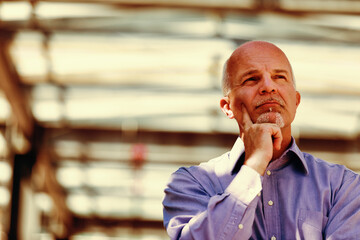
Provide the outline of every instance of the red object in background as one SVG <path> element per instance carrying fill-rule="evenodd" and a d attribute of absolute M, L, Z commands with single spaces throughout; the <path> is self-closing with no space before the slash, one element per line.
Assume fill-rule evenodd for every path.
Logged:
<path fill-rule="evenodd" d="M 135 167 L 139 168 L 143 165 L 146 160 L 147 150 L 147 148 L 145 144 L 137 143 L 138 144 L 134 144 L 131 148 L 131 160 L 133 164 Z"/>

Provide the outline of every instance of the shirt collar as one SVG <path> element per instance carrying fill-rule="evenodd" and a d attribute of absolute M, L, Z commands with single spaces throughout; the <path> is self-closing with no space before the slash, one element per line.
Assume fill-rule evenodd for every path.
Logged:
<path fill-rule="evenodd" d="M 292 160 L 294 158 L 298 160 L 300 160 L 296 162 L 299 163 L 300 167 L 302 167 L 304 171 L 304 172 L 307 176 L 309 172 L 309 169 L 303 153 L 299 148 L 296 143 L 294 138 L 292 136 L 292 142 L 290 147 L 286 152 L 286 154 L 289 154 Z"/>
<path fill-rule="evenodd" d="M 232 170 L 231 173 L 234 174 L 238 173 L 245 160 L 245 150 L 243 142 L 240 137 L 238 137 L 229 154 L 229 158 L 230 162 L 228 163 L 232 166 Z M 303 154 L 297 145 L 294 138 L 292 136 L 291 144 L 289 148 L 283 153 L 283 157 L 285 155 L 289 156 L 292 161 L 304 170 L 304 172 L 307 176 L 308 172 L 308 167 L 305 159 Z"/>
<path fill-rule="evenodd" d="M 228 166 L 232 169 L 229 169 L 232 175 L 237 173 L 240 169 L 243 164 L 244 160 L 244 150 L 245 152 L 244 144 L 240 137 L 238 137 L 229 154 L 229 164 Z"/>

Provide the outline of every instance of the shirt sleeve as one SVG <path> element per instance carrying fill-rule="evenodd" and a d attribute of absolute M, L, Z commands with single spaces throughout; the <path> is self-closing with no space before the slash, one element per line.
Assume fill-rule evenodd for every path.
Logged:
<path fill-rule="evenodd" d="M 172 175 L 172 179 L 165 190 L 165 197 L 163 202 L 164 210 L 164 224 L 171 239 L 184 239 L 188 240 L 193 239 L 221 240 L 234 239 L 250 239 L 252 232 L 252 226 L 254 221 L 256 206 L 259 198 L 257 194 L 261 189 L 261 183 L 259 175 L 254 174 L 253 170 L 245 168 L 241 169 L 229 186 L 222 194 L 209 194 L 193 175 L 184 168 L 180 169 Z M 248 177 L 253 179 L 249 181 Z"/>
<path fill-rule="evenodd" d="M 328 220 L 325 229 L 325 239 L 360 239 L 360 176 L 356 174 L 351 172 L 344 180 L 341 186 L 334 195 L 333 204 L 328 216 Z"/>
<path fill-rule="evenodd" d="M 231 183 L 226 190 L 226 192 L 228 192 L 247 205 L 251 202 L 262 189 L 260 174 L 256 171 L 249 167 L 245 165 L 244 164 L 241 168 L 241 169 L 234 179 Z"/>

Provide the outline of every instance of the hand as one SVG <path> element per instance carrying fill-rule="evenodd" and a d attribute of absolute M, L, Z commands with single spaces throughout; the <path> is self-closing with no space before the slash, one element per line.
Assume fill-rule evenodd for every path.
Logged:
<path fill-rule="evenodd" d="M 281 130 L 276 124 L 268 123 L 253 123 L 245 106 L 242 104 L 242 123 L 240 124 L 241 136 L 244 143 L 245 149 L 245 160 L 244 164 L 256 170 L 259 174 L 264 175 L 266 169 L 273 156 L 274 150 L 280 150 L 283 137 L 282 136 Z"/>

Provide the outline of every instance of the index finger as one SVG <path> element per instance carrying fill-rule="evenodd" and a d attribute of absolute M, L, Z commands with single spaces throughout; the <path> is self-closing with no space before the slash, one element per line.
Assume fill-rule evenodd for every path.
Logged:
<path fill-rule="evenodd" d="M 242 113 L 242 122 L 241 126 L 242 125 L 244 129 L 246 129 L 250 128 L 253 124 L 253 123 L 245 106 L 242 103 L 241 107 Z"/>

